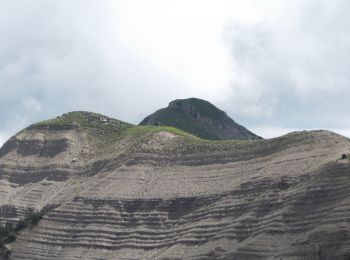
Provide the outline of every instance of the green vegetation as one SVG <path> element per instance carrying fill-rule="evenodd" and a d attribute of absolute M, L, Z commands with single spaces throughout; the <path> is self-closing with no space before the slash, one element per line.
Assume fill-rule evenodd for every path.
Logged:
<path fill-rule="evenodd" d="M 107 117 L 96 113 L 80 111 L 74 111 L 76 112 L 71 112 L 58 117 L 40 122 L 32 125 L 31 127 L 56 126 L 75 125 L 84 129 L 86 129 L 100 125 L 103 123 L 104 129 L 108 128 L 112 128 L 118 126 L 132 126 L 131 124 Z"/>
<path fill-rule="evenodd" d="M 144 125 L 136 126 L 98 114 L 87 112 L 72 112 L 53 119 L 40 122 L 31 126 L 32 129 L 40 129 L 48 127 L 52 127 L 53 130 L 68 126 L 68 131 L 73 126 L 75 130 L 87 138 L 89 145 L 89 156 L 102 157 L 116 156 L 118 154 L 124 154 L 136 149 L 155 134 L 162 131 L 166 131 L 177 135 L 183 138 L 176 141 L 181 143 L 181 148 L 177 148 L 183 152 L 199 149 L 207 150 L 210 149 L 229 149 L 229 146 L 233 144 L 245 143 L 248 141 L 240 140 L 218 140 L 218 138 L 205 130 L 202 126 L 196 123 L 190 116 L 183 114 L 180 110 L 174 109 L 173 113 L 164 112 L 164 119 L 176 124 L 174 127 L 170 126 L 164 126 Z M 50 140 L 50 134 L 46 139 Z M 195 99 L 190 102 L 197 102 Z"/>
<path fill-rule="evenodd" d="M 143 136 L 157 133 L 162 131 L 166 131 L 183 137 L 197 140 L 199 138 L 195 136 L 181 130 L 177 128 L 166 126 L 152 126 L 149 125 L 145 126 L 136 126 L 128 128 L 124 131 L 121 133 L 121 137 L 125 137 L 130 136 L 135 137 L 139 137 Z"/>
<path fill-rule="evenodd" d="M 72 112 L 56 118 L 40 122 L 31 126 L 32 128 L 41 127 L 53 127 L 76 126 L 77 131 L 81 131 L 86 134 L 90 144 L 97 155 L 102 155 L 111 154 L 119 151 L 120 147 L 115 144 L 124 139 L 128 139 L 129 141 L 144 140 L 156 133 L 162 131 L 167 131 L 193 141 L 199 141 L 200 139 L 196 136 L 195 136 L 177 128 L 168 126 L 136 126 L 114 119 L 97 114 L 88 112 Z"/>
<path fill-rule="evenodd" d="M 199 110 L 202 115 L 203 116 L 217 120 L 222 118 L 226 116 L 226 113 L 213 105 L 209 102 L 207 101 L 195 98 L 190 98 L 182 101 L 185 104 L 192 105 L 190 106 L 197 107 L 195 108 Z"/>
<path fill-rule="evenodd" d="M 111 146 L 117 141 L 121 139 L 121 133 L 125 130 L 133 126 L 133 125 L 95 113 L 78 111 L 68 113 L 56 118 L 40 122 L 29 127 L 31 128 L 54 127 L 52 128 L 76 127 L 77 130 L 82 132 L 87 135 L 89 142 L 94 148 L 94 150 L 100 152 L 104 152 L 109 151 Z"/>
<path fill-rule="evenodd" d="M 152 135 L 161 131 L 167 131 L 184 138 L 189 144 L 198 143 L 205 143 L 205 140 L 220 140 L 217 133 L 214 126 L 214 128 L 203 122 L 211 117 L 214 120 L 227 117 L 225 113 L 206 101 L 198 99 L 193 98 L 185 100 L 175 101 L 169 108 L 157 111 L 156 114 L 162 123 L 160 126 L 150 125 L 143 125 L 137 126 L 95 113 L 81 111 L 71 112 L 58 117 L 31 125 L 28 129 L 37 130 L 44 129 L 49 129 L 53 131 L 68 130 L 72 130 L 77 131 L 82 138 L 87 138 L 89 150 L 89 156 L 105 157 L 111 155 L 122 154 L 128 151 L 131 143 L 137 144 L 147 140 L 147 138 L 152 138 Z M 184 113 L 183 109 L 193 109 L 190 107 L 195 107 L 195 111 L 206 117 L 204 121 L 200 120 L 193 120 L 193 114 L 189 113 Z M 45 139 L 49 142 L 52 135 L 49 132 Z M 187 144 L 182 145 L 187 147 Z M 186 108 L 183 108 L 184 104 Z"/>
<path fill-rule="evenodd" d="M 225 150 L 240 149 L 239 147 L 244 147 L 250 143 L 252 144 L 263 141 L 261 140 L 250 141 L 248 140 L 210 140 L 202 139 L 196 136 L 183 131 L 179 129 L 173 127 L 163 126 L 135 126 L 124 131 L 121 135 L 124 138 L 130 140 L 133 144 L 128 147 L 131 147 L 133 152 L 137 151 L 139 149 L 143 150 L 142 144 L 147 142 L 147 140 L 154 138 L 154 134 L 158 133 L 162 131 L 166 131 L 174 134 L 182 138 L 175 139 L 176 144 L 172 143 L 171 145 L 167 146 L 163 146 L 162 149 L 164 154 L 175 153 L 190 153 L 196 151 L 208 152 L 212 151 Z"/>
<path fill-rule="evenodd" d="M 204 126 L 195 121 L 188 115 L 184 114 L 181 110 L 177 109 L 161 109 L 156 112 L 153 116 L 160 122 L 164 125 L 171 126 L 182 130 L 204 139 L 213 140 L 217 140 L 218 138 L 216 135 L 206 130 Z"/>
<path fill-rule="evenodd" d="M 53 119 L 46 120 L 41 122 L 39 122 L 33 125 L 33 127 L 40 126 L 44 126 L 63 125 L 69 125 L 74 124 L 84 126 L 88 125 L 87 124 L 87 122 L 83 112 L 77 112 L 79 111 L 75 112 L 71 112 L 65 115 L 57 117 Z"/>
<path fill-rule="evenodd" d="M 18 233 L 22 230 L 28 227 L 36 225 L 43 216 L 44 213 L 41 211 L 36 211 L 30 208 L 24 218 L 19 220 L 16 224 L 9 222 L 4 225 L 0 225 L 0 250 L 4 252 L 4 246 L 7 244 L 15 241 Z"/>
<path fill-rule="evenodd" d="M 200 144 L 206 149 L 210 147 L 216 147 L 218 148 L 226 146 L 231 143 L 237 143 L 240 141 L 234 140 L 217 140 L 217 138 L 204 130 L 200 125 L 196 125 L 191 118 L 182 117 L 178 115 L 179 111 L 175 110 L 174 113 L 169 114 L 169 121 L 173 122 L 177 122 L 180 127 L 144 125 L 137 126 L 133 125 L 97 114 L 88 112 L 72 112 L 53 119 L 40 122 L 31 126 L 33 128 L 50 127 L 75 126 L 77 131 L 79 131 L 88 138 L 90 148 L 94 155 L 103 157 L 127 152 L 130 147 L 135 147 L 129 143 L 137 145 L 142 143 L 155 134 L 162 131 L 166 131 L 177 135 L 183 138 L 183 142 L 182 149 L 192 149 L 192 146 Z M 180 129 L 182 125 L 186 125 L 185 129 Z"/>
<path fill-rule="evenodd" d="M 238 139 L 260 139 L 260 138 L 235 122 L 223 111 L 219 109 L 207 101 L 195 98 L 191 98 L 187 99 L 181 99 L 170 102 L 168 107 L 159 110 L 144 119 L 139 125 L 160 125 L 171 126 L 192 134 L 200 138 L 209 140 Z"/>

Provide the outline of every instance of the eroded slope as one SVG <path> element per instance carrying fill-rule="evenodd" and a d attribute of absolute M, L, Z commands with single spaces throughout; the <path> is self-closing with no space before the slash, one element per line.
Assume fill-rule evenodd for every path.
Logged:
<path fill-rule="evenodd" d="M 12 259 L 211 259 L 341 259 L 350 253 L 349 227 L 350 211 L 350 167 L 347 159 L 341 160 L 341 155 L 349 153 L 349 139 L 326 131 L 300 132 L 269 140 L 247 141 L 205 141 L 171 128 L 137 127 L 122 124 L 111 131 L 99 132 L 100 124 L 109 123 L 100 118 L 96 126 L 84 126 L 85 123 L 68 123 L 79 127 L 71 129 L 51 129 L 43 128 L 28 129 L 16 136 L 16 146 L 6 144 L 0 157 L 2 221 L 19 218 L 25 208 L 32 207 L 39 209 L 48 205 L 54 205 L 37 226 L 22 233 L 15 243 L 9 245 Z M 34 153 L 23 152 L 20 143 L 27 145 L 30 140 L 51 140 L 50 134 L 54 140 L 67 140 L 54 142 L 55 146 L 49 150 L 63 150 L 46 156 L 43 146 Z M 112 142 L 103 142 L 109 138 Z"/>

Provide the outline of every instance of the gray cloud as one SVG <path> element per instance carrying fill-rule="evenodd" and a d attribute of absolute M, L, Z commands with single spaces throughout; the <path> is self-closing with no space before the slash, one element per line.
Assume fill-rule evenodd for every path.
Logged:
<path fill-rule="evenodd" d="M 348 71 L 350 64 L 350 38 L 349 34 L 350 24 L 350 17 L 347 12 L 350 7 L 350 1 L 294 1 L 286 2 L 286 8 L 280 19 L 268 22 L 263 22 L 252 25 L 243 25 L 233 24 L 226 28 L 234 64 L 232 87 L 232 91 L 224 107 L 238 118 L 250 125 L 254 125 L 258 127 L 262 125 L 299 129 L 320 128 L 350 128 L 350 122 L 348 118 L 350 91 L 350 75 Z"/>
<path fill-rule="evenodd" d="M 350 122 L 347 118 L 350 77 L 348 72 L 350 49 L 350 19 L 347 13 L 350 5 L 346 0 L 272 1 L 268 8 L 278 4 L 284 8 L 279 18 L 262 20 L 255 23 L 241 23 L 236 18 L 229 24 L 219 14 L 230 7 L 210 8 L 216 5 L 215 1 L 204 5 L 206 13 L 201 14 L 201 20 L 196 19 L 198 3 L 192 6 L 194 10 L 186 12 L 186 19 L 179 24 L 184 27 L 177 28 L 176 15 L 168 21 L 160 9 L 146 15 L 138 21 L 137 17 L 118 19 L 125 10 L 118 11 L 127 1 L 60 0 L 44 1 L 0 0 L 0 144 L 8 137 L 31 123 L 74 110 L 87 110 L 101 113 L 134 123 L 138 122 L 145 116 L 176 98 L 195 96 L 208 99 L 227 111 L 235 120 L 262 133 L 267 129 L 278 129 L 272 135 L 280 134 L 285 129 L 319 128 L 350 129 Z M 227 68 L 224 59 L 225 50 L 207 54 L 206 49 L 215 51 L 218 47 L 208 40 L 219 35 L 218 31 L 222 31 L 221 35 L 229 49 L 232 61 L 231 86 L 222 86 Z M 123 37 L 127 36 L 130 29 L 131 40 L 137 41 L 139 51 L 135 51 Z M 164 2 L 152 1 L 152 8 L 146 10 L 151 12 L 155 7 L 166 8 Z M 200 41 L 207 27 L 213 24 L 210 33 L 203 38 L 209 42 Z M 177 41 L 176 37 L 188 38 L 192 36 L 199 48 L 192 41 Z M 213 9 L 218 14 L 211 16 L 216 22 L 205 19 Z M 134 4 L 130 4 L 127 15 L 133 12 Z M 209 81 L 211 88 L 198 85 Z M 227 1 L 228 5 L 233 3 L 239 7 L 239 1 Z M 211 59 L 218 62 L 223 60 L 222 64 L 211 64 Z M 158 56 L 153 60 L 149 50 Z M 162 54 L 173 53 L 162 60 Z M 138 35 L 132 35 L 136 25 Z M 172 26 L 166 31 L 167 21 Z M 178 4 L 186 7 L 186 1 Z M 180 5 L 175 10 L 184 10 Z M 152 19 L 148 24 L 143 19 Z M 143 29 L 151 35 L 143 34 Z M 215 73 L 210 73 L 211 65 Z M 208 22 L 200 27 L 201 22 Z M 192 26 L 185 25 L 192 22 Z M 147 43 L 144 49 L 143 42 Z"/>
<path fill-rule="evenodd" d="M 0 135 L 7 137 L 30 123 L 45 119 L 72 110 L 86 110 L 98 112 L 136 123 L 160 105 L 164 106 L 171 96 L 182 95 L 181 87 L 177 93 L 176 88 L 182 84 L 181 80 L 171 77 L 145 59 L 136 55 L 123 46 L 115 34 L 118 24 L 110 10 L 113 1 L 105 1 L 101 4 L 94 1 L 27 1 L 13 0 L 1 1 L 0 18 L 0 32 L 2 40 L 0 42 L 0 118 L 2 123 L 0 127 Z M 162 88 L 165 84 L 167 88 Z"/>

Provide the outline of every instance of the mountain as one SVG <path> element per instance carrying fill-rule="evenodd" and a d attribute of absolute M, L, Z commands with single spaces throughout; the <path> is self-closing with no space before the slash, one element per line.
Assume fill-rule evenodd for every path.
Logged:
<path fill-rule="evenodd" d="M 180 99 L 170 102 L 168 107 L 159 110 L 145 118 L 139 125 L 155 125 L 172 126 L 204 139 L 218 140 L 235 139 L 250 140 L 257 139 L 261 139 L 261 138 L 235 122 L 223 111 L 219 109 L 207 101 L 195 98 L 191 98 L 187 99 Z"/>
<path fill-rule="evenodd" d="M 226 140 L 214 141 L 204 140 L 178 129 L 166 126 L 136 126 L 98 114 L 86 112 L 72 112 L 57 118 L 35 124 L 23 130 L 8 140 L 0 150 L 0 223 L 16 222 L 25 216 L 29 209 L 40 210 L 43 217 L 31 225 L 18 231 L 16 241 L 6 244 L 2 258 L 9 254 L 10 259 L 280 259 L 348 259 L 350 255 L 350 163 L 347 155 L 350 150 L 350 139 L 328 131 L 294 132 L 281 137 L 267 140 Z"/>

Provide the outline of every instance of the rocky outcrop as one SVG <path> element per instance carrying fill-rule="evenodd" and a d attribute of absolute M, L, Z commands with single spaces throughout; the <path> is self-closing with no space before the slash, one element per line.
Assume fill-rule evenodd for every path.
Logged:
<path fill-rule="evenodd" d="M 67 120 L 76 127 L 57 129 L 61 119 L 56 123 L 55 130 L 41 126 L 26 129 L 14 137 L 1 149 L 0 168 L 0 220 L 4 222 L 19 219 L 28 208 L 41 209 L 48 206 L 47 212 L 37 225 L 20 233 L 16 241 L 8 246 L 12 259 L 343 259 L 350 256 L 350 165 L 348 159 L 342 159 L 342 154 L 348 154 L 350 150 L 349 139 L 327 131 L 299 132 L 269 140 L 241 141 L 205 141 L 161 127 L 132 127 L 119 121 L 99 123 L 84 113 L 81 119 Z M 54 152 L 43 152 L 48 142 Z"/>
<path fill-rule="evenodd" d="M 233 139 L 248 140 L 261 139 L 261 138 L 235 122 L 223 111 L 219 109 L 207 101 L 195 98 L 188 99 L 180 99 L 170 102 L 168 107 L 159 110 L 145 118 L 139 125 L 158 125 L 175 127 L 189 133 L 204 139 L 221 140 Z"/>

